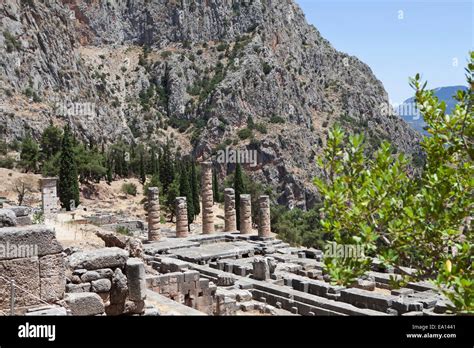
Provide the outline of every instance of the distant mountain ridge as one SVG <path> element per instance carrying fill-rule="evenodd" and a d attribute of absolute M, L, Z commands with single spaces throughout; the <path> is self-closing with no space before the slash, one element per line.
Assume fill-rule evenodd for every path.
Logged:
<path fill-rule="evenodd" d="M 415 98 L 413 96 L 402 103 L 397 109 L 397 113 L 413 128 L 420 133 L 424 135 L 428 135 L 425 129 L 426 124 L 422 116 L 416 108 Z M 433 90 L 436 97 L 441 101 L 446 102 L 447 107 L 446 109 L 447 113 L 451 113 L 457 103 L 457 102 L 454 98 L 458 90 L 468 90 L 468 87 L 460 85 L 452 86 L 440 87 Z"/>

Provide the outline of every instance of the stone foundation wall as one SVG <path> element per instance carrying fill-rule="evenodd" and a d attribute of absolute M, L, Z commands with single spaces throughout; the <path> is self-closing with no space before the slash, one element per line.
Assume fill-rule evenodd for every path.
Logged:
<path fill-rule="evenodd" d="M 37 225 L 33 226 L 0 228 L 0 276 L 8 280 L 0 278 L 0 311 L 10 308 L 11 289 L 10 280 L 14 280 L 18 287 L 25 290 L 15 289 L 15 308 L 41 304 L 41 300 L 50 303 L 63 299 L 66 282 L 64 260 L 62 253 L 63 249 L 56 239 L 55 232 L 46 226 Z"/>
<path fill-rule="evenodd" d="M 200 311 L 207 314 L 212 315 L 214 311 L 214 297 L 216 292 L 217 286 L 212 283 L 207 278 L 201 278 L 199 271 L 184 271 L 169 273 L 161 275 L 153 275 L 147 276 L 146 282 L 149 289 L 182 304 Z"/>
<path fill-rule="evenodd" d="M 110 247 L 91 251 L 79 252 L 73 254 L 68 257 L 69 270 L 66 288 L 67 294 L 64 305 L 71 310 L 72 315 L 109 315 L 113 316 L 125 314 L 143 314 L 145 310 L 146 286 L 145 279 L 145 267 L 143 261 L 138 258 L 129 258 L 128 251 L 115 247 Z M 82 305 L 76 303 L 87 303 Z"/>

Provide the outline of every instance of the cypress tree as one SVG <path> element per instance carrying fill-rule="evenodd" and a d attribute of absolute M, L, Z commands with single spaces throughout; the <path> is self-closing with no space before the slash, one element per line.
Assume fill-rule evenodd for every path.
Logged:
<path fill-rule="evenodd" d="M 79 190 L 78 175 L 73 146 L 73 139 L 69 125 L 65 125 L 61 147 L 60 165 L 58 189 L 58 194 L 62 207 L 69 211 L 71 210 L 71 201 L 74 200 L 76 208 L 79 204 Z"/>
<path fill-rule="evenodd" d="M 146 181 L 146 174 L 144 156 L 143 151 L 140 151 L 140 169 L 139 167 L 140 173 L 140 182 L 144 185 Z"/>
<path fill-rule="evenodd" d="M 159 162 L 157 154 L 154 147 L 151 148 L 150 159 L 150 165 L 149 172 L 152 176 L 159 175 Z"/>
<path fill-rule="evenodd" d="M 200 214 L 200 209 L 199 188 L 199 184 L 195 162 L 193 161 L 191 165 L 191 187 L 193 195 L 193 203 L 195 217 L 196 216 Z"/>
<path fill-rule="evenodd" d="M 110 185 L 113 180 L 113 163 L 111 159 L 107 159 L 107 169 L 106 176 L 107 184 L 109 184 Z"/>
<path fill-rule="evenodd" d="M 180 196 L 182 197 L 186 197 L 187 201 L 188 226 L 188 229 L 190 229 L 190 225 L 194 220 L 194 209 L 192 193 L 191 188 L 189 184 L 189 178 L 188 171 L 186 167 L 186 163 L 181 165 L 180 176 Z"/>
<path fill-rule="evenodd" d="M 234 177 L 235 202 L 236 211 L 237 229 L 240 230 L 240 195 L 245 193 L 245 189 L 244 184 L 242 170 L 241 165 L 238 163 L 235 170 Z"/>
<path fill-rule="evenodd" d="M 217 172 L 214 168 L 213 170 L 212 185 L 213 194 L 213 198 L 214 202 L 218 203 L 219 201 L 219 186 L 218 181 Z"/>
<path fill-rule="evenodd" d="M 167 193 L 170 185 L 172 184 L 175 178 L 173 158 L 172 159 L 171 151 L 169 143 L 167 143 L 164 148 L 162 156 L 162 160 L 159 166 L 160 172 L 160 180 L 163 186 L 163 193 Z"/>

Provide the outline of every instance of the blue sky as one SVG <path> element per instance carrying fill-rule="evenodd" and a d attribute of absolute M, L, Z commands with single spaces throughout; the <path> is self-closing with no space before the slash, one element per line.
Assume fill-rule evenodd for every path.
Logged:
<path fill-rule="evenodd" d="M 408 78 L 419 72 L 433 88 L 444 86 L 465 85 L 464 71 L 469 51 L 473 50 L 474 12 L 472 0 L 296 0 L 306 14 L 307 20 L 317 28 L 325 38 L 329 40 L 336 49 L 357 57 L 370 66 L 375 74 L 383 83 L 393 103 L 400 103 L 414 94 L 408 84 Z M 456 59 L 459 64 L 455 67 Z"/>

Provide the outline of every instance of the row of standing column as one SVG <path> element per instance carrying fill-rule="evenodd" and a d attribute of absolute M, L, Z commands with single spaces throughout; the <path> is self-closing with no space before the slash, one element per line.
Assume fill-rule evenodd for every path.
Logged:
<path fill-rule="evenodd" d="M 214 221 L 214 214 L 213 209 L 214 205 L 212 187 L 212 162 L 202 162 L 202 169 L 201 195 L 202 201 L 202 228 L 203 234 L 212 234 L 215 232 Z M 148 218 L 149 232 L 148 236 L 150 241 L 157 241 L 161 239 L 160 228 L 160 212 L 158 188 L 149 188 L 148 195 Z M 258 233 L 259 237 L 265 238 L 271 236 L 270 213 L 270 201 L 269 196 L 260 196 L 258 200 Z M 237 219 L 235 199 L 235 191 L 231 188 L 227 188 L 224 192 L 225 232 L 237 232 Z M 176 237 L 183 238 L 188 236 L 188 227 L 187 204 L 186 197 L 177 197 L 175 206 L 176 214 Z M 250 234 L 252 231 L 252 217 L 251 196 L 243 193 L 240 197 L 240 234 Z"/>

